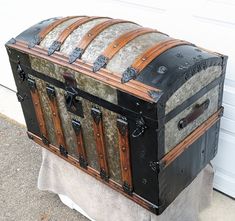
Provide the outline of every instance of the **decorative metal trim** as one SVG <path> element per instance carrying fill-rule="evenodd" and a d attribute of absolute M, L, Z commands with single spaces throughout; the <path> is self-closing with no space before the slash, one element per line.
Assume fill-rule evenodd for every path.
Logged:
<path fill-rule="evenodd" d="M 82 168 L 87 169 L 88 163 L 84 158 L 84 157 L 80 155 L 79 158 L 79 164 Z"/>
<path fill-rule="evenodd" d="M 101 119 L 102 115 L 101 111 L 97 108 L 96 107 L 92 107 L 91 111 L 91 115 L 93 118 L 96 124 L 98 125 Z"/>
<path fill-rule="evenodd" d="M 49 85 L 47 85 L 46 88 L 47 93 L 50 100 L 53 100 L 56 96 L 55 88 Z"/>
<path fill-rule="evenodd" d="M 75 62 L 76 60 L 81 58 L 83 53 L 84 53 L 84 49 L 76 47 L 75 50 L 74 48 L 72 52 L 69 56 L 69 63 L 71 64 Z"/>
<path fill-rule="evenodd" d="M 107 182 L 109 181 L 109 176 L 107 172 L 102 168 L 100 171 L 100 175 L 101 179 L 102 179 Z"/>
<path fill-rule="evenodd" d="M 128 67 L 123 73 L 122 75 L 121 82 L 122 83 L 126 83 L 131 80 L 136 78 L 138 73 L 137 70 L 132 67 Z"/>
<path fill-rule="evenodd" d="M 15 44 L 16 43 L 16 39 L 15 38 L 11 38 L 6 44 Z"/>
<path fill-rule="evenodd" d="M 73 119 L 72 122 L 72 126 L 77 136 L 81 131 L 81 123 L 78 121 Z"/>
<path fill-rule="evenodd" d="M 118 117 L 117 121 L 117 125 L 118 129 L 122 136 L 125 136 L 126 133 L 128 128 L 128 123 L 126 118 L 122 116 Z"/>
<path fill-rule="evenodd" d="M 148 90 L 148 95 L 152 98 L 155 103 L 157 103 L 160 98 L 163 94 L 163 92 L 161 91 L 150 90 L 149 92 Z"/>
<path fill-rule="evenodd" d="M 93 72 L 95 72 L 99 71 L 99 70 L 107 65 L 109 59 L 103 55 L 99 55 L 93 64 Z"/>
<path fill-rule="evenodd" d="M 133 195 L 133 189 L 125 180 L 122 186 L 123 189 L 125 193 L 127 193 L 129 195 Z"/>
<path fill-rule="evenodd" d="M 20 103 L 24 101 L 25 96 L 22 96 L 18 91 L 16 94 L 18 102 L 20 102 Z"/>
<path fill-rule="evenodd" d="M 68 152 L 65 147 L 64 148 L 61 144 L 59 147 L 60 153 L 61 155 L 67 158 L 68 158 Z"/>
<path fill-rule="evenodd" d="M 30 49 L 35 47 L 35 45 L 39 45 L 42 39 L 41 40 L 40 36 L 35 36 L 32 41 L 29 42 L 28 47 Z"/>
<path fill-rule="evenodd" d="M 136 128 L 132 133 L 132 137 L 135 138 L 140 136 L 144 134 L 144 133 L 147 128 L 147 127 L 143 118 L 143 117 L 138 118 L 140 119 L 136 119 Z"/>
<path fill-rule="evenodd" d="M 62 44 L 60 44 L 62 43 L 58 41 L 54 41 L 51 45 L 48 50 L 48 54 L 49 56 L 52 55 L 55 51 L 59 51 L 60 49 Z"/>
<path fill-rule="evenodd" d="M 36 83 L 34 79 L 28 78 L 27 81 L 29 88 L 32 92 L 34 92 L 36 88 Z"/>

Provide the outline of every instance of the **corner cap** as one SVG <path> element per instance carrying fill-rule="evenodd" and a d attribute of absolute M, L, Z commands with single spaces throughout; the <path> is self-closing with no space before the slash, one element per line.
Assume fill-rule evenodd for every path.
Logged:
<path fill-rule="evenodd" d="M 155 103 L 157 103 L 160 98 L 163 94 L 163 92 L 161 91 L 150 90 L 149 92 L 148 90 L 148 95 L 152 98 Z"/>

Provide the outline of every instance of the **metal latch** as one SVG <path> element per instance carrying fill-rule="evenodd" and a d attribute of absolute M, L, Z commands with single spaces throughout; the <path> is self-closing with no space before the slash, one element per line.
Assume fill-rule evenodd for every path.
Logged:
<path fill-rule="evenodd" d="M 147 128 L 147 127 L 143 118 L 144 117 L 140 117 L 140 118 L 136 120 L 136 128 L 132 133 L 132 137 L 133 137 L 135 138 L 140 136 L 144 134 L 144 133 Z"/>

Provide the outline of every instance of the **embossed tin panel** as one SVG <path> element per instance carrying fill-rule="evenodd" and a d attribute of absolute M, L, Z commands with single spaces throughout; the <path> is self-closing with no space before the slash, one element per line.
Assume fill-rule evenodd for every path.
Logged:
<path fill-rule="evenodd" d="M 121 35 L 127 32 L 135 29 L 140 26 L 136 25 L 138 24 L 128 23 L 122 23 L 114 25 L 113 25 L 101 32 L 91 43 L 87 48 L 85 51 L 85 52 L 82 57 L 82 59 L 88 62 L 93 63 L 96 59 L 104 50 L 110 43 L 116 39 Z"/>
<path fill-rule="evenodd" d="M 61 32 L 65 29 L 70 25 L 78 20 L 82 18 L 83 17 L 75 17 L 77 18 L 70 19 L 66 21 L 59 25 L 46 35 L 46 37 L 40 42 L 40 46 L 46 49 L 50 47 L 53 42 L 57 39 Z"/>
<path fill-rule="evenodd" d="M 78 88 L 93 95 L 97 96 L 105 100 L 114 104 L 117 104 L 117 90 L 114 88 L 108 85 L 102 83 L 90 77 L 75 71 L 71 69 L 66 68 L 48 61 L 47 60 L 38 58 L 39 57 L 30 56 L 31 65 L 32 69 L 38 72 L 39 72 L 56 79 L 62 82 L 64 82 L 64 77 L 63 79 L 62 73 L 67 72 L 73 73 L 77 82 L 77 84 Z"/>
<path fill-rule="evenodd" d="M 169 113 L 169 112 L 189 98 L 199 91 L 222 74 L 222 70 L 221 66 L 211 66 L 213 67 L 208 67 L 208 68 L 197 73 L 193 76 L 176 91 L 174 93 L 168 100 L 166 103 L 165 112 L 165 114 Z M 187 92 L 187 93 L 184 92 L 188 91 Z"/>
<path fill-rule="evenodd" d="M 165 124 L 165 153 L 169 152 L 172 148 L 186 137 L 195 129 L 206 120 L 214 113 L 216 112 L 218 108 L 219 92 L 219 85 L 218 85 L 212 89 L 187 108 L 172 119 Z M 180 130 L 178 129 L 178 125 L 179 121 L 185 117 L 190 113 L 192 112 L 196 104 L 200 104 L 207 100 L 208 98 L 210 101 L 209 107 L 206 109 L 204 113 L 191 123 L 189 124 L 184 128 Z"/>

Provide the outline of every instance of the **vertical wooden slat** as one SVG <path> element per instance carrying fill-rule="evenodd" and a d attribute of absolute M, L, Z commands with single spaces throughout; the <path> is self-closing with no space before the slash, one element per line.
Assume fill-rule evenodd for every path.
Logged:
<path fill-rule="evenodd" d="M 120 159 L 122 176 L 123 184 L 123 190 L 127 193 L 131 195 L 132 193 L 133 188 L 132 185 L 132 176 L 130 158 L 130 151 L 128 133 L 128 123 L 126 118 L 122 117 L 118 117 L 117 121 L 118 135 L 119 141 L 119 145 Z"/>
<path fill-rule="evenodd" d="M 44 117 L 40 100 L 40 97 L 37 89 L 35 80 L 30 78 L 28 78 L 28 86 L 29 86 L 32 99 L 34 106 L 35 111 L 37 120 L 38 122 L 41 135 L 42 140 L 44 144 L 49 145 L 48 133 L 47 130 L 45 122 Z"/>
<path fill-rule="evenodd" d="M 96 142 L 97 153 L 98 155 L 98 159 L 100 167 L 100 174 L 101 178 L 108 182 L 109 178 L 109 172 L 108 167 L 107 156 L 106 152 L 104 136 L 103 127 L 102 115 L 101 111 L 97 108 L 93 107 L 91 110 L 91 114 L 93 118 L 93 126 L 94 134 Z"/>
<path fill-rule="evenodd" d="M 56 96 L 56 92 L 54 88 L 54 87 L 48 85 L 47 84 L 46 89 L 49 99 L 49 105 L 52 112 L 52 118 L 55 130 L 55 132 L 57 144 L 60 150 L 61 155 L 62 155 L 65 157 L 67 157 L 68 153 L 66 146 L 65 140 L 62 127 L 57 101 Z"/>
<path fill-rule="evenodd" d="M 80 122 L 76 120 L 72 120 L 72 125 L 76 135 L 77 143 L 77 150 L 79 157 L 79 162 L 80 166 L 86 169 L 87 169 L 87 164 L 88 166 L 86 153 L 85 149 L 82 135 L 82 129 L 81 124 Z"/>

